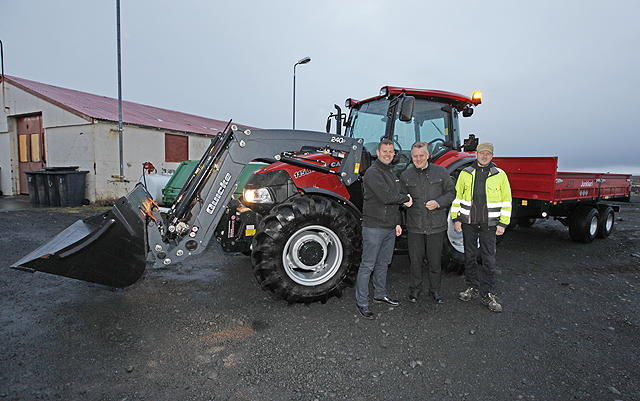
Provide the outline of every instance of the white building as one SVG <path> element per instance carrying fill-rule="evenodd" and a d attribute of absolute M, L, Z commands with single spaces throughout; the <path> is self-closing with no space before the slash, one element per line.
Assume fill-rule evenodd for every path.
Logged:
<path fill-rule="evenodd" d="M 199 159 L 207 148 L 213 136 L 224 129 L 227 122 L 123 101 L 123 179 L 120 179 L 120 168 L 118 120 L 118 103 L 115 99 L 58 87 L 6 75 L 3 81 L 3 112 L 0 116 L 0 189 L 4 195 L 29 194 L 25 171 L 40 170 L 44 167 L 78 166 L 80 170 L 90 171 L 86 176 L 86 198 L 92 201 L 112 201 L 130 192 L 143 172 L 143 163 L 151 162 L 158 171 L 173 170 L 184 160 Z"/>

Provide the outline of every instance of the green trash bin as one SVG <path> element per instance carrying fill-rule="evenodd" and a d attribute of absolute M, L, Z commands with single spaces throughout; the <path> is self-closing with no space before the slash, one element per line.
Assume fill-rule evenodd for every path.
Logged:
<path fill-rule="evenodd" d="M 168 206 L 172 205 L 182 188 L 193 172 L 199 160 L 182 161 L 175 172 L 162 191 L 164 204 Z M 267 165 L 266 163 L 250 162 L 243 170 L 238 179 L 238 185 L 234 193 L 234 197 L 238 198 L 242 195 L 242 191 L 248 179 L 254 171 Z"/>
<path fill-rule="evenodd" d="M 192 173 L 199 161 L 200 160 L 190 160 L 181 162 L 172 176 L 162 190 L 163 198 L 163 203 L 168 206 L 173 204 L 180 191 Z"/>

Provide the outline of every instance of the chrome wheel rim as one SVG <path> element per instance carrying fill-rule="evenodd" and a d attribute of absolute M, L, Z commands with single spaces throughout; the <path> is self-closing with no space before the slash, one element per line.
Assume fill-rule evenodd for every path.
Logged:
<path fill-rule="evenodd" d="M 343 246 L 337 234 L 329 228 L 318 225 L 310 225 L 295 232 L 286 243 L 283 251 L 282 258 L 285 272 L 294 282 L 306 286 L 315 286 L 325 283 L 334 276 L 340 267 L 343 257 Z"/>

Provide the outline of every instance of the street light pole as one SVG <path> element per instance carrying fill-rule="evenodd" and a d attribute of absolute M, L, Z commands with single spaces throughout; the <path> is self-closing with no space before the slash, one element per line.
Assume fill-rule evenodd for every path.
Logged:
<path fill-rule="evenodd" d="M 300 64 L 306 64 L 310 62 L 312 58 L 308 57 L 305 57 L 294 64 L 293 71 L 293 128 L 295 131 L 295 95 L 296 89 L 295 91 L 296 73 L 296 66 Z"/>
<path fill-rule="evenodd" d="M 3 45 L 1 39 L 0 41 L 0 61 L 1 65 L 2 83 L 2 87 L 3 107 L 3 112 L 6 112 L 5 99 L 5 80 L 4 71 L 3 50 Z"/>
<path fill-rule="evenodd" d="M 119 158 L 119 174 L 120 178 L 119 181 L 124 181 L 123 142 L 123 126 L 122 103 L 122 95 L 121 72 L 121 48 L 120 25 L 120 0 L 116 0 L 117 33 L 117 64 L 118 86 L 118 114 L 119 118 L 118 125 Z"/>

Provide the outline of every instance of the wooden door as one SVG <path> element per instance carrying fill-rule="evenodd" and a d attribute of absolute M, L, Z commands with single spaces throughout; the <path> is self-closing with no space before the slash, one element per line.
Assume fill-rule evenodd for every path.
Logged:
<path fill-rule="evenodd" d="M 41 170 L 45 165 L 44 132 L 41 115 L 34 115 L 36 116 L 20 117 L 17 121 L 18 150 L 19 162 L 20 186 L 20 194 L 29 194 L 27 177 L 24 171 Z"/>

